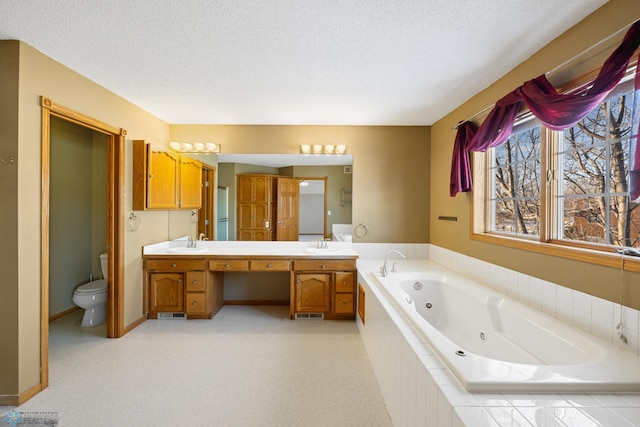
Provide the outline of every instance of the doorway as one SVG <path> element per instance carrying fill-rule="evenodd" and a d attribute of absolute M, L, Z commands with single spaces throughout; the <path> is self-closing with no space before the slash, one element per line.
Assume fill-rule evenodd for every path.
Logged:
<path fill-rule="evenodd" d="M 216 240 L 225 241 L 229 240 L 229 187 L 220 187 L 220 185 L 217 189 L 217 229 Z"/>
<path fill-rule="evenodd" d="M 107 197 L 108 138 L 105 134 L 53 116 L 50 121 L 49 216 L 49 321 L 60 319 L 79 309 L 72 299 L 76 288 L 80 285 L 104 278 L 99 257 L 106 251 L 107 239 Z M 100 327 L 99 332 L 93 327 L 91 332 L 96 336 L 106 337 L 106 328 Z"/>
<path fill-rule="evenodd" d="M 198 235 L 201 236 L 208 240 L 215 240 L 216 231 L 215 222 L 215 201 L 216 197 L 215 188 L 215 175 L 216 169 L 203 163 L 202 166 L 202 184 L 201 207 L 198 213 Z"/>
<path fill-rule="evenodd" d="M 124 209 L 123 191 L 124 185 L 124 144 L 126 131 L 120 128 L 116 128 L 58 104 L 43 96 L 41 102 L 42 113 L 41 130 L 41 260 L 40 348 L 40 358 L 41 368 L 40 383 L 42 390 L 48 386 L 49 293 L 50 247 L 50 177 L 51 155 L 51 118 L 56 117 L 106 135 L 108 147 L 107 188 L 107 224 L 106 241 L 108 261 L 107 274 L 108 278 L 107 303 L 107 337 L 116 338 L 125 334 L 124 319 L 124 301 L 122 297 L 124 293 L 124 231 L 123 227 Z"/>
<path fill-rule="evenodd" d="M 327 177 L 296 177 L 300 180 L 299 215 L 299 240 L 303 241 L 314 240 L 319 238 L 323 239 L 327 237 Z"/>

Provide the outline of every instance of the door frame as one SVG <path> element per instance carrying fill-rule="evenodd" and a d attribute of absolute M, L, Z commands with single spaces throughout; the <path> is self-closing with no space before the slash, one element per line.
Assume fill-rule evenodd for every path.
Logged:
<path fill-rule="evenodd" d="M 126 130 L 117 128 L 53 102 L 50 98 L 41 96 L 42 115 L 41 122 L 41 274 L 40 341 L 41 386 L 43 390 L 48 384 L 49 299 L 49 242 L 50 230 L 49 226 L 50 180 L 50 120 L 52 116 L 74 123 L 78 125 L 108 135 L 108 214 L 107 227 L 108 281 L 106 318 L 108 338 L 118 338 L 126 333 L 124 325 L 124 214 L 124 146 Z"/>
<path fill-rule="evenodd" d="M 324 238 L 328 238 L 327 231 L 327 213 L 328 209 L 327 196 L 327 191 L 328 177 L 294 177 L 301 181 L 312 181 L 310 180 L 319 181 L 324 181 L 324 209 L 323 214 L 324 226 L 323 224 L 324 230 Z"/>
<path fill-rule="evenodd" d="M 198 222 L 197 226 L 198 234 L 204 233 L 206 238 L 210 240 L 215 240 L 216 234 L 216 228 L 217 224 L 216 219 L 216 202 L 217 192 L 216 168 L 212 166 L 202 163 L 202 202 L 201 207 L 198 211 Z M 207 219 L 209 223 L 209 227 L 207 228 L 206 223 Z"/>

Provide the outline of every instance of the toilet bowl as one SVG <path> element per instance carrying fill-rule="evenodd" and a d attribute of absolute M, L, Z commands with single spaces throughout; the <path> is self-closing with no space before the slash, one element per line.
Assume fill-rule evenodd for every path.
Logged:
<path fill-rule="evenodd" d="M 107 278 L 108 258 L 107 253 L 100 254 L 100 261 L 103 279 L 94 280 L 85 284 L 78 286 L 74 292 L 72 300 L 79 307 L 84 309 L 84 314 L 81 323 L 82 327 L 94 326 L 106 322 Z"/>

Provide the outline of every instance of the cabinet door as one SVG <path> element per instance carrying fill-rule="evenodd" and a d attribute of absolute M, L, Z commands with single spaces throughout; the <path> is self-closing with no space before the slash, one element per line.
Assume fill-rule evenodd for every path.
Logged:
<path fill-rule="evenodd" d="M 296 274 L 295 285 L 295 301 L 296 305 L 295 312 L 303 312 L 322 313 L 329 312 L 330 308 L 330 295 L 331 273 L 303 274 Z"/>
<path fill-rule="evenodd" d="M 198 161 L 181 155 L 180 172 L 180 207 L 183 209 L 201 209 L 202 181 L 202 164 Z"/>
<path fill-rule="evenodd" d="M 179 157 L 167 151 L 154 151 L 149 143 L 147 145 L 148 152 L 147 161 L 147 208 L 152 209 L 177 209 L 179 206 L 179 198 L 177 185 L 179 174 Z"/>
<path fill-rule="evenodd" d="M 261 203 L 269 203 L 271 199 L 271 193 L 270 188 L 271 182 L 271 177 L 267 176 L 257 176 L 253 178 L 253 201 Z"/>
<path fill-rule="evenodd" d="M 149 280 L 149 310 L 152 312 L 183 312 L 184 290 L 183 273 L 150 273 Z"/>
<path fill-rule="evenodd" d="M 236 238 L 239 240 L 271 240 L 271 229 L 272 225 L 269 219 L 269 205 L 264 203 L 239 203 L 237 214 L 237 234 Z"/>
<path fill-rule="evenodd" d="M 237 202 L 252 202 L 254 198 L 253 193 L 253 180 L 251 176 L 238 175 L 237 188 Z"/>

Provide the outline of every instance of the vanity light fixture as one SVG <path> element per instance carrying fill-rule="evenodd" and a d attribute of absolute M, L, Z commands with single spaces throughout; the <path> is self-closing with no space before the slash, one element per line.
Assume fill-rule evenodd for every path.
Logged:
<path fill-rule="evenodd" d="M 196 142 L 192 143 L 188 142 L 181 142 L 171 141 L 169 144 L 172 149 L 178 152 L 184 153 L 209 154 L 221 154 L 221 145 L 216 143 L 210 142 Z"/>
<path fill-rule="evenodd" d="M 322 154 L 329 155 L 333 155 L 340 156 L 346 154 L 347 145 L 341 144 L 337 145 L 329 144 L 324 145 L 320 144 L 301 144 L 300 147 L 300 153 L 306 156 L 312 154 L 318 156 Z"/>

